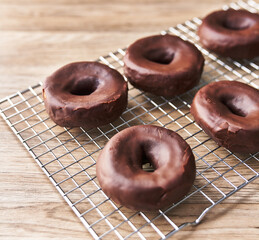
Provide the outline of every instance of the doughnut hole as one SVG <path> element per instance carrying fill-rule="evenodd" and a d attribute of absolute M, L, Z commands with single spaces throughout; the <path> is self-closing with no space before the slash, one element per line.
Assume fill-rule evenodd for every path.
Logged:
<path fill-rule="evenodd" d="M 146 171 L 147 172 L 153 172 L 164 165 L 168 162 L 169 162 L 172 156 L 169 154 L 171 146 L 165 145 L 166 144 L 161 144 L 159 139 L 151 139 L 153 140 L 144 141 L 140 144 L 139 153 L 140 161 L 142 170 Z"/>
<path fill-rule="evenodd" d="M 224 28 L 231 30 L 237 31 L 246 29 L 250 27 L 254 23 L 252 22 L 248 19 L 237 17 L 232 17 L 230 18 L 226 18 L 224 22 L 223 20 L 223 24 L 222 24 Z"/>
<path fill-rule="evenodd" d="M 143 144 L 145 145 L 141 146 L 141 152 L 140 157 L 141 155 L 141 160 L 142 170 L 146 171 L 147 172 L 154 172 L 156 168 L 154 166 L 152 162 L 153 162 L 152 159 L 153 158 L 152 154 L 149 150 L 147 145 L 149 144 Z"/>
<path fill-rule="evenodd" d="M 220 100 L 222 104 L 226 106 L 227 107 L 229 111 L 235 115 L 242 117 L 246 117 L 247 115 L 247 113 L 244 107 L 242 106 L 243 98 L 236 98 L 232 96 L 222 96 Z"/>
<path fill-rule="evenodd" d="M 81 79 L 79 80 L 74 82 L 74 83 L 71 87 L 70 92 L 71 94 L 76 95 L 83 96 L 92 94 L 97 88 L 99 84 L 99 80 L 94 77 L 87 77 L 89 78 Z"/>
<path fill-rule="evenodd" d="M 169 64 L 173 61 L 174 57 L 174 52 L 169 49 L 162 48 L 160 49 L 152 49 L 145 53 L 144 56 L 147 59 L 152 62 L 154 62 L 160 64 L 168 65 Z"/>

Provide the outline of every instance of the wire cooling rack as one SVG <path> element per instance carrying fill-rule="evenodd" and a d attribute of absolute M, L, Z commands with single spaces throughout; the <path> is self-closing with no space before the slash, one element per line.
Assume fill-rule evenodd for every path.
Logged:
<path fill-rule="evenodd" d="M 220 58 L 216 55 L 202 48 L 199 44 L 196 31 L 201 22 L 200 18 L 196 18 L 161 32 L 161 34 L 175 34 L 186 40 L 193 42 L 205 56 L 206 62 L 200 85 L 186 93 L 171 99 L 146 94 L 130 86 L 128 107 L 119 119 L 112 123 L 103 127 L 86 130 L 82 128 L 62 128 L 54 124 L 49 118 L 45 110 L 42 98 L 42 84 L 40 83 L 25 90 L 0 100 L 1 114 L 4 119 L 75 213 L 95 239 L 145 239 L 150 237 L 164 240 L 186 226 L 192 224 L 198 224 L 204 215 L 213 207 L 245 186 L 258 177 L 259 162 L 259 154 L 234 154 L 218 145 L 207 136 L 195 122 L 189 110 L 193 98 L 198 89 L 209 82 L 225 79 L 242 81 L 258 89 L 259 81 L 259 61 L 233 61 L 227 58 Z M 197 174 L 192 190 L 184 199 L 168 208 L 153 212 L 135 212 L 115 203 L 106 196 L 100 187 L 96 177 L 95 165 L 98 154 L 103 147 L 113 135 L 125 128 L 141 124 L 151 124 L 166 127 L 179 133 L 190 145 L 196 158 Z M 122 72 L 122 59 L 125 54 L 125 49 L 118 49 L 117 51 L 99 58 L 100 61 Z M 259 5 L 252 1 L 239 1 L 223 8 L 244 8 L 252 12 L 258 12 Z"/>

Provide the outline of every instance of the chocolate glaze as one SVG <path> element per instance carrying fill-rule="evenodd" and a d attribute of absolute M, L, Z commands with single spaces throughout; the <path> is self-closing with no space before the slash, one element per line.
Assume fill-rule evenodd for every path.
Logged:
<path fill-rule="evenodd" d="M 96 167 L 98 180 L 104 192 L 112 199 L 116 202 L 131 209 L 140 210 L 157 210 L 168 206 L 182 199 L 189 191 L 194 181 L 196 172 L 194 157 L 188 144 L 176 133 L 170 130 L 160 127 L 149 125 L 141 125 L 128 128 L 115 135 L 106 145 L 99 156 Z M 147 172 L 142 169 L 142 164 L 150 162 L 154 168 L 154 172 Z"/>
<path fill-rule="evenodd" d="M 236 10 L 230 9 L 224 12 L 223 10 L 214 12 L 205 17 L 198 31 L 198 33 L 201 42 L 204 47 L 219 54 L 220 55 L 237 59 L 247 58 L 248 59 L 253 58 L 259 56 L 259 14 L 249 12 L 245 10 Z"/>
<path fill-rule="evenodd" d="M 221 81 L 219 82 L 214 82 L 207 85 L 198 91 L 194 98 L 191 108 L 191 112 L 197 122 L 210 137 L 220 145 L 234 152 L 247 153 L 254 153 L 259 151 L 259 90 L 240 82 L 234 81 Z"/>
<path fill-rule="evenodd" d="M 66 65 L 59 69 L 46 79 L 43 86 L 43 96 L 46 109 L 51 119 L 58 125 L 68 127 L 76 127 L 78 126 L 88 128 L 96 127 L 113 121 L 120 116 L 125 109 L 127 104 L 127 84 L 120 73 L 103 64 L 96 62 L 77 62 Z"/>
<path fill-rule="evenodd" d="M 199 82 L 204 63 L 204 58 L 197 48 L 192 44 L 176 36 L 168 35 L 159 35 L 143 38 L 138 40 L 128 47 L 124 60 L 124 72 L 130 83 L 137 88 L 150 93 L 161 96 L 170 97 L 183 93 L 192 88 Z"/>

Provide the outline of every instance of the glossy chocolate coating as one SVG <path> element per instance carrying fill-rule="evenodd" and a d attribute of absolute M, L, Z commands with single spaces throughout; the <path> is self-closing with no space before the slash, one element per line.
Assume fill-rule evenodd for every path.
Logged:
<path fill-rule="evenodd" d="M 214 12 L 205 17 L 198 31 L 198 33 L 201 42 L 204 47 L 222 56 L 226 57 L 230 57 L 236 59 L 240 59 L 245 58 L 250 59 L 259 56 L 259 15 L 256 13 L 252 13 L 245 10 L 236 10 L 230 9 L 226 11 L 222 11 L 224 10 Z"/>
<path fill-rule="evenodd" d="M 259 151 L 259 90 L 240 82 L 234 81 L 221 81 L 219 82 L 214 82 L 207 85 L 198 91 L 194 98 L 191 108 L 191 112 L 196 121 L 211 138 L 220 145 L 234 152 L 247 153 L 254 153 Z"/>
<path fill-rule="evenodd" d="M 149 125 L 141 125 L 128 128 L 115 135 L 106 145 L 99 156 L 96 167 L 98 180 L 104 192 L 115 202 L 134 210 L 157 210 L 168 206 L 182 199 L 189 191 L 194 181 L 196 173 L 195 163 L 193 154 L 188 144 L 176 133 L 170 130 L 160 127 Z M 142 169 L 142 164 L 150 162 L 154 168 L 154 172 L 147 172 Z"/>
<path fill-rule="evenodd" d="M 197 48 L 192 44 L 176 36 L 170 35 L 159 35 L 143 38 L 138 40 L 128 47 L 124 60 L 124 74 L 132 85 L 142 90 L 159 96 L 172 97 L 181 94 L 194 87 L 199 82 L 204 63 L 204 58 Z"/>
<path fill-rule="evenodd" d="M 107 124 L 113 121 L 120 116 L 127 106 L 127 84 L 121 74 L 105 65 L 97 62 L 77 62 L 66 65 L 59 69 L 46 79 L 43 86 L 43 96 L 46 109 L 51 119 L 58 125 L 66 127 L 79 127 L 91 128 Z"/>

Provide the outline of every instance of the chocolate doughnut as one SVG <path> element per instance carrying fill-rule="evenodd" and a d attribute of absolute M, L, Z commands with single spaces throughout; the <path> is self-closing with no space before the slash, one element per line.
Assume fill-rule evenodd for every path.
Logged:
<path fill-rule="evenodd" d="M 98 158 L 96 167 L 98 180 L 104 192 L 113 200 L 117 203 L 134 210 L 157 210 L 168 206 L 182 199 L 189 191 L 194 181 L 196 173 L 195 163 L 193 154 L 188 144 L 176 133 L 165 128 L 149 125 L 140 125 L 125 129 L 111 138 L 102 151 Z M 153 172 L 144 171 L 141 166 L 146 163 L 151 163 L 154 169 Z"/>
<path fill-rule="evenodd" d="M 245 10 L 236 10 L 231 9 L 224 11 L 216 11 L 210 14 L 204 18 L 200 27 L 199 28 L 198 33 L 201 42 L 204 47 L 222 56 L 226 57 L 230 57 L 234 59 L 240 59 L 245 58 L 250 59 L 259 56 L 259 15 L 256 13 L 252 13 Z"/>
<path fill-rule="evenodd" d="M 259 151 L 259 90 L 240 82 L 234 81 L 222 81 L 218 82 L 214 82 L 207 85 L 198 91 L 194 98 L 191 108 L 191 112 L 197 122 L 202 128 L 217 144 L 226 148 L 233 152 L 248 153 L 254 153 Z"/>
<path fill-rule="evenodd" d="M 66 127 L 81 127 L 90 128 L 104 125 L 113 121 L 120 116 L 125 109 L 127 104 L 127 84 L 121 74 L 105 65 L 97 62 L 77 62 L 75 63 L 71 63 L 59 69 L 46 79 L 43 86 L 43 96 L 46 109 L 51 119 L 58 125 Z"/>
<path fill-rule="evenodd" d="M 159 35 L 143 38 L 138 40 L 128 47 L 124 60 L 124 72 L 130 83 L 137 88 L 156 95 L 167 97 L 172 97 L 181 94 L 194 87 L 199 82 L 204 63 L 204 58 L 197 48 L 192 44 L 176 36 L 170 35 Z"/>

